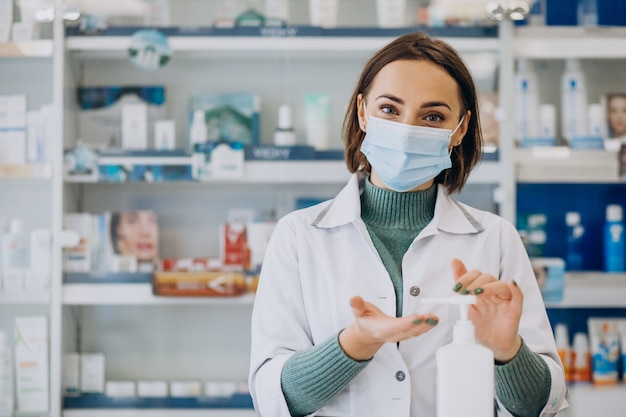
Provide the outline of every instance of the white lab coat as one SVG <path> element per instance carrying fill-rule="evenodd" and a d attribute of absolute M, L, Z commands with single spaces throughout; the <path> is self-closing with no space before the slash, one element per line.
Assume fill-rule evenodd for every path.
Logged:
<path fill-rule="evenodd" d="M 524 306 L 519 331 L 527 346 L 546 360 L 552 376 L 552 386 L 549 401 L 540 416 L 552 416 L 563 404 L 566 391 L 562 369 L 539 289 L 524 247 L 514 227 L 498 216 L 463 205 L 448 197 L 443 186 L 439 186 L 433 219 L 416 238 L 403 257 L 403 314 L 432 312 L 440 318 L 439 324 L 427 333 L 399 344 L 387 343 L 377 352 L 368 366 L 326 405 L 311 415 L 324 416 L 385 417 L 433 417 L 435 413 L 435 353 L 437 348 L 451 342 L 453 326 L 458 316 L 458 306 L 421 304 L 421 298 L 451 295 L 454 283 L 451 271 L 451 260 L 458 256 L 469 269 L 479 269 L 506 280 L 515 279 L 524 293 Z M 348 299 L 358 294 L 392 316 L 396 315 L 396 299 L 393 284 L 373 244 L 360 215 L 360 199 L 364 178 L 362 174 L 354 174 L 341 192 L 332 200 L 287 215 L 279 221 L 268 246 L 262 270 L 252 318 L 251 366 L 249 384 L 256 410 L 263 417 L 290 416 L 281 388 L 281 373 L 284 363 L 296 352 L 327 341 L 355 320 Z M 419 295 L 412 296 L 410 288 L 419 287 Z M 500 410 L 499 416 L 511 416 L 506 410 Z M 395 378 L 400 370 L 406 378 Z"/>

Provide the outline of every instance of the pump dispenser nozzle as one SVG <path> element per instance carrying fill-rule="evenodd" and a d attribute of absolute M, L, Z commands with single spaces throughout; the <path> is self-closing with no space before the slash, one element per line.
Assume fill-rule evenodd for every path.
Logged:
<path fill-rule="evenodd" d="M 469 305 L 477 303 L 477 297 L 473 295 L 453 295 L 448 297 L 440 297 L 426 298 L 421 301 L 424 303 L 435 303 L 440 304 L 444 303 L 449 304 L 455 304 L 459 305 L 460 318 L 456 323 L 454 327 L 453 340 L 454 343 L 461 342 L 475 342 L 475 336 L 473 323 L 468 318 L 468 313 Z"/>

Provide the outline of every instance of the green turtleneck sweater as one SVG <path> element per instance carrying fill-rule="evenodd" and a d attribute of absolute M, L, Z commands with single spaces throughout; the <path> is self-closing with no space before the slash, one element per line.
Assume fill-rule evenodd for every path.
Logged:
<path fill-rule="evenodd" d="M 402 259 L 414 239 L 433 218 L 438 186 L 420 192 L 400 193 L 375 187 L 367 179 L 361 198 L 361 217 L 392 281 L 396 295 L 396 316 L 402 316 Z M 295 353 L 286 361 L 281 374 L 281 385 L 291 416 L 305 416 L 321 408 L 372 361 L 355 361 L 346 355 L 339 344 L 337 333 L 323 343 Z M 495 365 L 496 394 L 504 406 L 517 417 L 537 416 L 546 403 L 549 395 L 551 378 L 548 366 L 538 355 L 532 352 L 522 342 L 522 347 L 514 359 L 503 365 Z"/>

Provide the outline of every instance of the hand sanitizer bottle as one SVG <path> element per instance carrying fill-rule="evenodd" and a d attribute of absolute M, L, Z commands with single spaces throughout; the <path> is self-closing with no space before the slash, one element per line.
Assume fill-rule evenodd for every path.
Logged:
<path fill-rule="evenodd" d="M 473 322 L 468 319 L 468 309 L 470 304 L 476 303 L 476 296 L 468 295 L 454 295 L 449 297 L 426 299 L 422 302 L 437 303 L 449 303 L 459 305 L 461 315 L 454 327 L 452 343 L 439 348 L 436 353 L 437 380 L 436 385 L 436 417 L 494 417 L 494 357 L 492 351 L 476 342 Z"/>

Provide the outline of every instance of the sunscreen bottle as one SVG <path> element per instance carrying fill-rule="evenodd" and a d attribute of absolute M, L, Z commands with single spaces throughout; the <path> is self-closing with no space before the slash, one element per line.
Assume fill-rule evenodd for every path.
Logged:
<path fill-rule="evenodd" d="M 448 303 L 460 305 L 460 318 L 454 326 L 452 343 L 439 348 L 436 353 L 437 378 L 436 383 L 436 417 L 494 417 L 494 357 L 492 351 L 476 342 L 473 322 L 468 319 L 468 309 L 470 304 L 476 303 L 476 296 L 470 295 L 454 295 L 449 297 L 426 299 L 422 302 L 433 303 Z"/>
<path fill-rule="evenodd" d="M 565 381 L 569 383 L 572 381 L 572 354 L 569 342 L 569 334 L 567 325 L 563 323 L 558 323 L 555 328 L 555 338 L 558 354 L 561 360 L 563 366 L 565 377 Z"/>

